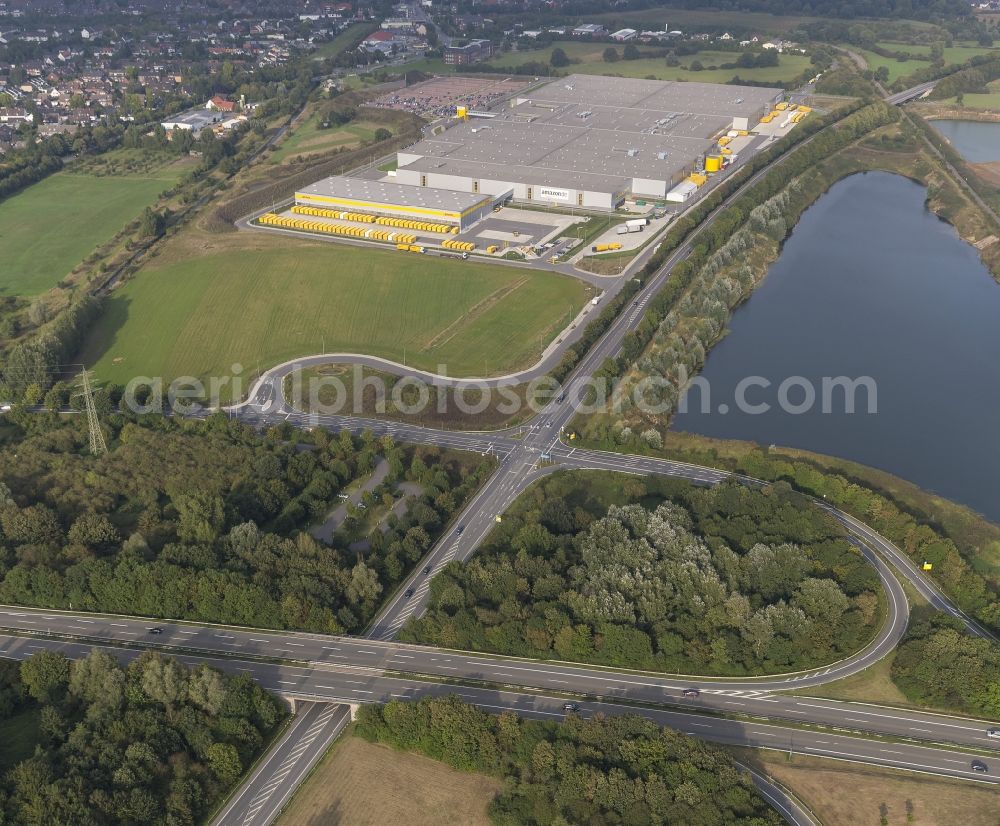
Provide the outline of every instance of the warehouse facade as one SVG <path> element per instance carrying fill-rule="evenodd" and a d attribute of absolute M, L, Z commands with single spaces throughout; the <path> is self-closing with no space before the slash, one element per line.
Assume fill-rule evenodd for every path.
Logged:
<path fill-rule="evenodd" d="M 334 176 L 319 181 L 294 194 L 296 205 L 382 216 L 451 225 L 461 231 L 467 229 L 491 212 L 496 199 L 487 195 L 437 188 L 414 186 L 398 183 Z"/>
<path fill-rule="evenodd" d="M 396 181 L 410 186 L 500 197 L 509 191 L 515 200 L 558 206 L 613 210 L 629 196 L 663 198 L 671 188 L 700 166 L 703 158 L 713 147 L 717 137 L 731 129 L 750 129 L 782 97 L 781 89 L 683 82 L 669 82 L 582 75 L 574 75 L 554 81 L 512 101 L 509 107 L 488 120 L 460 121 L 441 134 L 422 140 L 397 155 Z"/>

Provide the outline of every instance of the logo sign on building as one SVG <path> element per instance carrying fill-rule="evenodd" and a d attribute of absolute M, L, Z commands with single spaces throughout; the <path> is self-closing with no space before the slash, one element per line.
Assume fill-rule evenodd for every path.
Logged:
<path fill-rule="evenodd" d="M 568 190 L 543 187 L 540 190 L 539 198 L 546 200 L 551 200 L 570 201 L 570 194 Z"/>

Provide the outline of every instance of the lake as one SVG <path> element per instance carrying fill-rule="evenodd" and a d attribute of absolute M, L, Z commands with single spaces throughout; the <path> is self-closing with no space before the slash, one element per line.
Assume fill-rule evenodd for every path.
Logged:
<path fill-rule="evenodd" d="M 955 150 L 971 163 L 1000 162 L 1000 123 L 959 120 L 933 120 L 929 121 L 951 144 Z"/>
<path fill-rule="evenodd" d="M 895 474 L 1000 521 L 1000 289 L 971 247 L 960 239 L 954 229 L 924 208 L 925 188 L 899 175 L 866 172 L 840 181 L 804 214 L 762 284 L 732 316 L 729 333 L 709 354 L 702 375 L 711 389 L 705 406 L 698 388 L 688 392 L 688 412 L 676 415 L 673 428 L 711 436 L 790 446 L 851 459 Z M 844 392 L 829 392 L 829 412 L 822 412 L 823 378 L 844 376 L 874 380 L 877 413 L 869 413 L 865 390 L 855 392 L 855 414 L 845 413 Z M 739 409 L 737 389 L 742 379 L 761 376 L 744 394 L 746 404 L 770 406 L 766 412 Z M 805 413 L 793 407 L 808 402 L 807 384 L 815 389 L 816 400 Z M 788 384 L 784 411 L 779 386 L 789 377 L 803 377 Z"/>

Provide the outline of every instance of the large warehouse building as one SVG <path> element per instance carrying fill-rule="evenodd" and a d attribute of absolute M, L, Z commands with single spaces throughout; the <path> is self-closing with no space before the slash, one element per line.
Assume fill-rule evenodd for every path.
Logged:
<path fill-rule="evenodd" d="M 463 231 L 491 212 L 496 199 L 487 195 L 436 188 L 426 188 L 398 183 L 335 176 L 321 180 L 294 194 L 296 204 L 331 210 L 343 210 L 420 221 L 449 224 Z M 502 194 L 501 199 L 510 195 L 509 191 Z"/>
<path fill-rule="evenodd" d="M 731 129 L 748 130 L 782 97 L 781 89 L 579 75 L 558 79 L 511 102 L 511 106 L 488 118 L 460 122 L 441 134 L 421 141 L 398 153 L 397 182 L 411 186 L 500 197 L 512 192 L 514 200 L 609 210 L 618 207 L 627 196 L 663 198 L 671 187 L 699 166 L 699 159 L 713 148 L 715 138 Z"/>

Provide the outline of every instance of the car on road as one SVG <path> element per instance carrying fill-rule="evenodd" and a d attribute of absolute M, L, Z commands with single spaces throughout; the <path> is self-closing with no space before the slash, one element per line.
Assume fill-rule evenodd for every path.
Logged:
<path fill-rule="evenodd" d="M 689 698 L 696 698 L 700 696 L 700 691 L 694 688 L 690 688 L 682 690 L 682 696 Z"/>
<path fill-rule="evenodd" d="M 414 592 L 414 588 L 407 588 L 404 593 L 404 597 L 408 599 L 413 596 Z"/>
<path fill-rule="evenodd" d="M 984 773 L 988 772 L 988 767 L 983 761 L 977 760 L 973 760 L 971 763 L 971 767 L 973 771 L 977 772 Z"/>
<path fill-rule="evenodd" d="M 456 535 L 460 535 L 463 533 L 465 526 L 463 525 L 459 525 L 456 531 Z"/>
<path fill-rule="evenodd" d="M 992 728 L 988 729 L 986 733 L 989 738 L 1000 739 L 1000 728 Z"/>
<path fill-rule="evenodd" d="M 426 575 L 430 574 L 431 570 L 431 566 L 425 566 L 423 570 L 423 574 Z"/>
<path fill-rule="evenodd" d="M 579 712 L 579 705 L 574 702 L 567 702 L 563 704 L 563 710 L 567 712 Z"/>
<path fill-rule="evenodd" d="M 147 633 L 151 634 L 158 635 L 163 633 L 163 629 L 159 627 L 152 627 L 147 629 Z"/>

